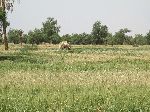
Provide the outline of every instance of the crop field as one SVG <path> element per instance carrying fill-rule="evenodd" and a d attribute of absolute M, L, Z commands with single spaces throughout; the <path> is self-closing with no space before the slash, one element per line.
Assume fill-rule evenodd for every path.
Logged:
<path fill-rule="evenodd" d="M 73 46 L 70 51 L 64 50 L 58 50 L 58 45 L 44 45 L 34 46 L 24 45 L 21 49 L 20 45 L 12 45 L 11 43 L 9 51 L 4 51 L 4 46 L 0 45 L 0 112 L 150 112 L 150 46 L 141 46 L 137 47 L 127 46 L 97 46 L 91 45 L 83 46 L 81 45 L 77 46 Z"/>

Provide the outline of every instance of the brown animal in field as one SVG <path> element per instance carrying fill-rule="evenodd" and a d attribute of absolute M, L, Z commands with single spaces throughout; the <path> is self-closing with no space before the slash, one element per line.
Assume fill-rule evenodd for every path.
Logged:
<path fill-rule="evenodd" d="M 71 45 L 66 41 L 62 41 L 59 45 L 59 49 L 63 49 L 61 50 L 65 49 L 70 50 L 71 49 Z"/>

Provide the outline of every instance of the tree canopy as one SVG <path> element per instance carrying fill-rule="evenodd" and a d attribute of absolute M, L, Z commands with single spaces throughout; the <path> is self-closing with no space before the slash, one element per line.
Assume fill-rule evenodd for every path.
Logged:
<path fill-rule="evenodd" d="M 105 25 L 101 25 L 101 22 L 100 21 L 96 21 L 93 26 L 92 33 L 92 37 L 93 37 L 92 41 L 94 41 L 91 43 L 100 44 L 104 44 L 106 38 L 108 34 L 108 27 Z"/>

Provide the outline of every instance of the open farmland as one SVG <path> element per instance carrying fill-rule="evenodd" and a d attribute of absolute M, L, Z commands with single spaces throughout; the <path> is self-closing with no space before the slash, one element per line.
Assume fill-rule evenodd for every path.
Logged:
<path fill-rule="evenodd" d="M 10 51 L 3 51 L 3 46 L 0 46 L 0 112 L 150 112 L 150 46 L 142 46 L 138 47 L 126 46 L 113 46 L 115 47 L 107 46 L 73 46 L 73 49 L 69 51 L 59 51 L 57 45 L 41 45 L 32 47 L 26 45 L 22 48 L 16 45 L 10 45 Z"/>

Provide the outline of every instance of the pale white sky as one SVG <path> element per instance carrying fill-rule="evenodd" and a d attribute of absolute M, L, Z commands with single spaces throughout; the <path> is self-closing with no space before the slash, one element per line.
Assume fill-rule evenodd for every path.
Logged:
<path fill-rule="evenodd" d="M 138 33 L 143 34 L 147 33 L 150 29 L 150 0 L 20 0 L 20 4 L 16 4 L 14 8 L 14 12 L 13 13 L 9 13 L 8 21 L 10 21 L 10 27 L 12 28 L 23 29 L 26 33 L 30 30 L 32 30 L 35 28 L 41 28 L 42 26 L 42 22 L 46 21 L 47 16 L 48 17 L 53 17 L 58 20 L 58 23 L 61 27 L 61 32 L 60 33 L 61 35 L 69 33 L 69 34 L 74 33 L 83 33 L 81 32 L 91 33 L 94 22 L 98 20 L 102 22 L 102 24 L 107 25 L 109 29 L 109 31 L 113 33 L 117 31 L 122 28 L 126 28 L 126 27 L 132 31 L 131 35 L 132 34 Z"/>

